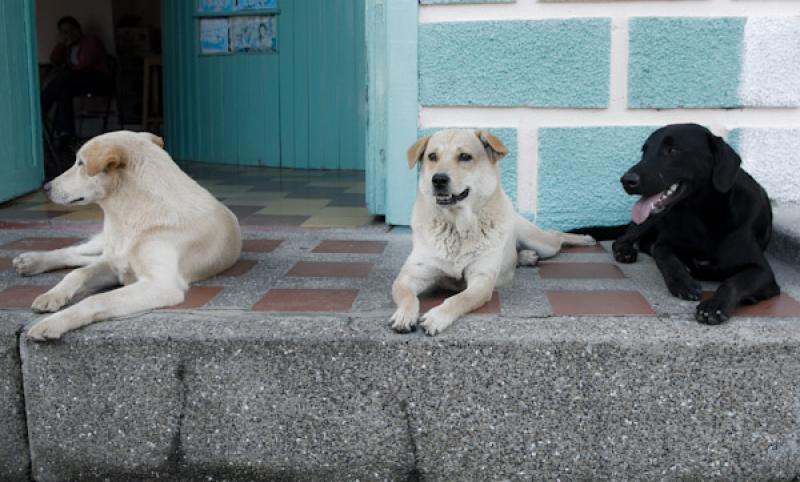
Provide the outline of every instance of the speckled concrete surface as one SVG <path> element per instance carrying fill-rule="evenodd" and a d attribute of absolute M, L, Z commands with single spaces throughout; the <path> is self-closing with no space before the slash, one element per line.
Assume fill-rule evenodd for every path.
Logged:
<path fill-rule="evenodd" d="M 14 482 L 27 479 L 30 467 L 23 391 L 22 384 L 21 364 L 19 357 L 19 332 L 26 318 L 16 314 L 0 312 L 0 408 L 0 456 L 0 481 Z"/>
<path fill-rule="evenodd" d="M 271 253 L 245 253 L 260 264 L 234 280 L 213 279 L 203 283 L 236 287 L 197 310 L 161 311 L 91 325 L 55 343 L 38 344 L 21 337 L 21 360 L 11 356 L 10 373 L 23 373 L 32 470 L 36 480 L 558 480 L 788 480 L 800 474 L 800 330 L 798 319 L 736 317 L 720 327 L 706 327 L 691 320 L 695 304 L 670 297 L 650 257 L 621 267 L 624 279 L 544 279 L 536 268 L 520 268 L 512 284 L 499 289 L 500 315 L 467 315 L 439 337 L 394 334 L 387 326 L 393 307 L 387 291 L 410 249 L 409 230 L 360 229 L 247 231 L 244 238 L 285 239 Z M 614 289 L 639 291 L 656 312 L 655 316 L 579 317 L 552 316 L 547 289 Z M 351 310 L 343 313 L 298 314 L 249 311 L 249 307 L 270 287 L 355 287 L 361 291 Z M 367 279 L 303 279 L 284 276 L 294 261 L 320 259 L 312 250 L 321 239 L 387 240 L 383 254 L 325 254 L 324 260 L 375 262 Z M 775 272 L 786 293 L 800 300 L 800 270 L 774 259 Z M 559 254 L 561 263 L 609 260 L 608 252 Z M 5 310 L 12 332 L 36 317 L 24 310 Z M 4 408 L 0 423 L 25 427 L 24 415 Z M 0 242 L 48 233 L 44 231 L 0 232 Z M 0 287 L 21 282 L 13 273 L 0 273 Z M 61 274 L 30 279 L 43 285 L 57 281 Z M 60 231 L 59 236 L 85 236 L 86 230 Z"/>

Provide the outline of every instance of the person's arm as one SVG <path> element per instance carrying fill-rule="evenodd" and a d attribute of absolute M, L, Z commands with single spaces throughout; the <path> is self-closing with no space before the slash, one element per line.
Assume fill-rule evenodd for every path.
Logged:
<path fill-rule="evenodd" d="M 56 46 L 51 53 L 50 57 L 50 61 L 52 65 L 57 66 L 62 66 L 68 63 L 68 49 L 64 43 L 59 42 Z"/>

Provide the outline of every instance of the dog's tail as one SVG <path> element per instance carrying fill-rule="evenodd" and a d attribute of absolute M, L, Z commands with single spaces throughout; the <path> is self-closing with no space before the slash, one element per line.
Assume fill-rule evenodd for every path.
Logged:
<path fill-rule="evenodd" d="M 543 230 L 518 214 L 515 226 L 515 231 L 518 248 L 532 250 L 542 259 L 554 256 L 558 253 L 563 245 L 576 246 L 590 246 L 596 244 L 595 240 L 590 236 L 579 234 L 573 234 L 547 230 Z"/>
<path fill-rule="evenodd" d="M 577 228 L 567 231 L 568 233 L 586 235 L 591 236 L 598 241 L 615 240 L 627 231 L 628 224 L 622 224 L 624 225 L 608 226 L 594 226 Z"/>

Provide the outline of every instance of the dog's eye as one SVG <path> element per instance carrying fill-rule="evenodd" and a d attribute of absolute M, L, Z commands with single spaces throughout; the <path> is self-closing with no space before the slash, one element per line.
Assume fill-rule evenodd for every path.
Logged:
<path fill-rule="evenodd" d="M 464 162 L 473 160 L 472 159 L 472 157 L 470 154 L 466 153 L 461 153 L 459 156 L 459 161 L 464 161 Z"/>
<path fill-rule="evenodd" d="M 428 155 L 428 159 L 432 162 L 436 162 L 438 159 L 438 157 L 436 153 L 431 153 Z"/>
<path fill-rule="evenodd" d="M 83 166 L 84 164 L 83 160 L 79 160 L 77 164 L 79 166 Z"/>
<path fill-rule="evenodd" d="M 677 147 L 673 146 L 668 149 L 668 154 L 671 156 L 679 155 L 680 151 Z"/>

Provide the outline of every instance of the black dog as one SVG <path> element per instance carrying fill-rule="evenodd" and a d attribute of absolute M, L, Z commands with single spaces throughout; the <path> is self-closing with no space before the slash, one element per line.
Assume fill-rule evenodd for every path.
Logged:
<path fill-rule="evenodd" d="M 653 256 L 669 290 L 673 295 L 686 300 L 700 300 L 701 286 L 696 280 L 723 281 L 712 297 L 697 306 L 695 317 L 700 323 L 715 324 L 726 322 L 739 304 L 752 304 L 778 295 L 780 291 L 764 253 L 772 232 L 772 211 L 766 192 L 747 172 L 740 168 L 741 158 L 723 139 L 714 135 L 706 128 L 695 124 L 681 124 L 662 127 L 651 134 L 643 145 L 641 161 L 622 176 L 621 181 L 627 194 L 642 196 L 632 209 L 633 223 L 621 226 L 580 228 L 571 232 L 593 235 L 596 239 L 613 239 L 619 236 L 613 244 L 613 255 L 618 262 L 631 263 L 637 260 L 636 244 L 640 250 Z"/>

